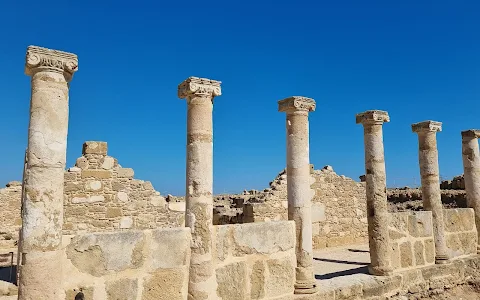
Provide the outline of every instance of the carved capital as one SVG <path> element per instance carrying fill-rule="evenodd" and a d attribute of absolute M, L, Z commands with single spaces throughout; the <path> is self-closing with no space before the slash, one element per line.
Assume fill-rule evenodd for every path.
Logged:
<path fill-rule="evenodd" d="M 388 112 L 379 110 L 370 110 L 357 114 L 356 117 L 356 124 L 368 124 L 373 125 L 371 124 L 381 125 L 386 122 L 390 122 L 390 118 L 388 114 Z"/>
<path fill-rule="evenodd" d="M 308 112 L 315 111 L 316 105 L 316 101 L 310 98 L 299 96 L 293 96 L 288 98 L 278 101 L 278 111 L 281 112 L 287 112 L 304 111 Z"/>
<path fill-rule="evenodd" d="M 72 78 L 74 72 L 78 71 L 78 60 L 77 55 L 71 53 L 34 46 L 28 46 L 26 56 L 25 73 L 30 76 L 39 70 L 48 70 L 54 72 L 63 73 L 68 81 Z"/>
<path fill-rule="evenodd" d="M 425 121 L 417 123 L 411 125 L 412 129 L 412 132 L 418 133 L 421 132 L 438 132 L 442 131 L 442 123 L 440 122 L 428 120 L 429 121 Z"/>
<path fill-rule="evenodd" d="M 466 130 L 461 132 L 462 138 L 479 138 L 480 136 L 480 130 L 474 129 L 469 129 L 471 130 Z"/>
<path fill-rule="evenodd" d="M 193 77 L 189 77 L 178 86 L 178 97 L 182 99 L 191 96 L 208 96 L 212 98 L 221 95 L 221 82 L 204 78 Z"/>

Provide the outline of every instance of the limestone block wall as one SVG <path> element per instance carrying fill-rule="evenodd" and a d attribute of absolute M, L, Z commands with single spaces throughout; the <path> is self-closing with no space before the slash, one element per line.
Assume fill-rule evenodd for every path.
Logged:
<path fill-rule="evenodd" d="M 466 255 L 477 254 L 477 244 L 478 238 L 473 209 L 469 208 L 458 208 L 456 209 L 444 209 L 444 218 L 446 241 L 450 257 L 457 257 Z"/>
<path fill-rule="evenodd" d="M 272 222 L 228 225 L 221 225 L 215 226 L 214 247 L 216 270 L 216 276 L 218 284 L 217 293 L 218 299 L 229 300 L 264 299 L 282 299 L 293 294 L 294 289 L 296 258 L 295 253 L 295 225 L 293 221 L 276 221 Z"/>
<path fill-rule="evenodd" d="M 21 226 L 21 217 L 20 213 L 21 203 L 20 199 L 22 190 L 21 182 L 13 181 L 7 184 L 5 188 L 0 189 L 0 248 L 9 248 L 14 246 L 14 242 L 18 239 L 18 233 Z"/>
<path fill-rule="evenodd" d="M 65 217 L 64 230 L 65 234 L 105 231 L 111 231 L 121 229 L 144 229 L 162 227 L 176 227 L 184 225 L 185 202 L 170 202 L 153 188 L 152 184 L 148 181 L 134 179 L 134 170 L 130 168 L 124 168 L 119 165 L 117 159 L 107 155 L 107 142 L 86 142 L 83 146 L 82 156 L 77 159 L 75 167 L 68 169 L 65 175 L 65 194 L 64 213 Z"/>
<path fill-rule="evenodd" d="M 64 268 L 64 287 L 66 294 L 66 300 L 83 299 L 110 300 L 124 299 L 135 300 L 149 300 L 153 299 L 164 300 L 187 300 L 191 236 L 188 228 L 176 228 L 174 229 L 162 229 L 108 233 L 93 233 L 72 237 L 64 237 L 65 252 L 63 264 Z M 75 298 L 80 292 L 84 294 L 84 298 Z"/>
<path fill-rule="evenodd" d="M 312 188 L 314 195 L 312 201 L 313 240 L 315 249 L 368 242 L 368 236 L 366 212 L 366 202 L 365 183 L 355 181 L 342 175 L 337 175 L 329 165 L 320 170 L 314 170 L 312 164 Z M 263 222 L 273 220 L 287 220 L 287 176 L 283 170 L 271 183 L 270 187 L 262 192 L 252 191 L 243 193 L 251 196 L 245 201 L 243 222 Z"/>
<path fill-rule="evenodd" d="M 429 211 L 419 211 L 417 212 L 406 212 L 392 213 L 389 228 L 389 235 L 391 239 L 392 247 L 392 265 L 395 271 L 401 271 L 409 269 L 431 265 L 435 264 L 435 247 L 433 233 L 432 213 Z"/>

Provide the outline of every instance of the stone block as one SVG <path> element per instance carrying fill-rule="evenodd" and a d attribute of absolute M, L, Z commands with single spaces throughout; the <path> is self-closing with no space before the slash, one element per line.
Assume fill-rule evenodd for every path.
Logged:
<path fill-rule="evenodd" d="M 83 195 L 77 195 L 72 198 L 71 203 L 74 204 L 91 203 L 104 202 L 105 200 L 104 196 L 102 195 L 95 195 L 91 196 Z"/>
<path fill-rule="evenodd" d="M 399 244 L 396 242 L 394 242 L 390 245 L 392 245 L 391 260 L 392 266 L 394 270 L 402 268 L 401 267 L 401 262 L 400 257 L 401 257 Z"/>
<path fill-rule="evenodd" d="M 88 141 L 83 144 L 82 154 L 95 154 L 106 155 L 108 147 L 106 142 L 96 141 Z"/>
<path fill-rule="evenodd" d="M 64 192 L 68 193 L 69 192 L 79 192 L 83 191 L 83 186 L 81 183 L 75 182 L 65 182 L 64 187 Z"/>
<path fill-rule="evenodd" d="M 95 233 L 75 236 L 66 248 L 67 258 L 71 261 L 74 266 L 82 272 L 90 274 L 97 277 L 104 275 L 110 271 L 119 271 L 139 268 L 143 263 L 143 254 L 144 236 L 142 232 L 128 231 L 113 233 Z"/>
<path fill-rule="evenodd" d="M 64 181 L 66 182 L 71 181 L 75 181 L 77 178 L 77 173 L 75 172 L 65 172 L 64 175 Z"/>
<path fill-rule="evenodd" d="M 118 192 L 116 195 L 116 199 L 117 201 L 125 203 L 129 201 L 129 197 L 127 193 L 125 192 Z"/>
<path fill-rule="evenodd" d="M 477 234 L 474 230 L 473 232 L 465 232 L 453 233 L 447 234 L 446 239 L 446 243 L 449 253 L 451 257 L 456 257 L 464 255 L 472 254 L 476 254 L 477 242 Z"/>
<path fill-rule="evenodd" d="M 432 213 L 429 211 L 420 211 L 414 212 L 408 217 L 408 230 L 411 236 L 416 237 L 428 237 L 433 236 Z"/>
<path fill-rule="evenodd" d="M 232 243 L 231 234 L 232 236 L 232 226 L 228 225 L 224 225 L 226 226 L 214 226 L 215 234 L 216 238 L 215 238 L 217 259 L 220 261 L 224 261 L 231 253 Z"/>
<path fill-rule="evenodd" d="M 443 209 L 444 216 L 445 232 L 454 232 L 469 231 L 474 230 L 475 222 L 473 209 L 469 208 L 459 208 L 455 209 Z"/>
<path fill-rule="evenodd" d="M 408 232 L 408 228 L 407 224 L 408 222 L 408 218 L 411 213 L 409 212 L 400 212 L 398 213 L 393 213 L 389 215 L 391 215 L 390 222 L 390 227 L 394 229 L 396 231 L 400 233 L 404 233 Z"/>
<path fill-rule="evenodd" d="M 160 269 L 144 278 L 142 300 L 183 300 L 187 299 L 188 291 L 188 268 L 186 267 L 179 269 Z"/>
<path fill-rule="evenodd" d="M 107 296 L 106 300 L 121 300 L 119 299 L 132 300 L 137 299 L 138 284 L 138 280 L 135 278 L 122 278 L 114 281 L 110 281 L 106 283 L 106 288 Z M 90 299 L 94 300 L 92 298 L 85 298 L 85 300 Z M 66 298 L 69 299 L 75 299 L 73 298 Z"/>
<path fill-rule="evenodd" d="M 429 239 L 424 242 L 425 258 L 426 263 L 427 263 L 431 264 L 435 262 L 435 248 L 434 241 L 433 239 Z"/>
<path fill-rule="evenodd" d="M 103 159 L 101 166 L 102 169 L 109 170 L 113 169 L 115 162 L 114 158 L 108 156 L 104 158 Z"/>
<path fill-rule="evenodd" d="M 85 190 L 87 191 L 91 191 L 95 192 L 97 191 L 101 191 L 103 188 L 102 182 L 98 180 L 95 180 L 91 181 L 87 181 L 85 184 Z"/>
<path fill-rule="evenodd" d="M 161 207 L 165 208 L 167 204 L 165 197 L 157 195 L 155 195 L 150 197 L 150 202 L 152 206 L 157 207 Z"/>
<path fill-rule="evenodd" d="M 287 258 L 279 259 L 271 259 L 266 261 L 267 270 L 268 270 L 265 281 L 265 292 L 268 297 L 272 297 L 284 295 L 293 293 L 294 289 L 295 277 L 295 269 L 296 263 L 294 255 L 292 251 L 292 256 Z"/>
<path fill-rule="evenodd" d="M 424 251 L 424 247 L 422 242 L 420 241 L 416 241 L 414 244 L 414 249 L 415 265 L 417 266 L 421 266 L 425 264 Z"/>
<path fill-rule="evenodd" d="M 327 247 L 335 247 L 345 245 L 355 244 L 355 237 L 349 234 L 348 235 L 342 236 L 336 236 L 328 237 L 327 240 Z"/>
<path fill-rule="evenodd" d="M 88 170 L 83 170 L 81 173 L 81 177 L 84 178 L 105 179 L 107 179 L 112 177 L 112 172 L 109 170 L 92 170 L 86 169 Z"/>
<path fill-rule="evenodd" d="M 252 269 L 250 277 L 250 287 L 251 285 L 250 294 L 250 299 L 263 299 L 265 295 L 265 279 L 266 281 L 265 274 L 265 265 L 263 261 L 259 260 L 254 263 Z"/>
<path fill-rule="evenodd" d="M 151 182 L 149 181 L 145 181 L 143 184 L 143 188 L 146 190 L 154 190 L 154 188 Z"/>
<path fill-rule="evenodd" d="M 117 177 L 120 178 L 133 178 L 134 176 L 134 170 L 131 168 L 121 168 L 117 169 Z"/>
<path fill-rule="evenodd" d="M 133 227 L 133 218 L 130 216 L 125 216 L 120 219 L 119 228 L 122 229 L 129 229 Z"/>
<path fill-rule="evenodd" d="M 216 271 L 216 276 L 218 285 L 217 290 L 217 294 L 220 299 L 239 300 L 243 300 L 248 298 L 247 287 L 247 267 L 245 262 L 238 262 L 236 263 L 232 263 L 219 268 Z"/>
<path fill-rule="evenodd" d="M 149 244 L 147 253 L 148 269 L 155 270 L 161 268 L 176 268 L 186 266 L 187 268 L 190 261 L 190 241 L 191 237 L 189 228 L 183 228 L 164 228 L 152 230 L 151 235 L 151 240 Z"/>
<path fill-rule="evenodd" d="M 82 156 L 82 157 L 77 158 L 75 165 L 77 167 L 83 170 L 87 169 L 89 165 L 86 157 Z"/>
<path fill-rule="evenodd" d="M 400 259 L 401 267 L 403 268 L 407 268 L 413 266 L 413 261 L 412 246 L 410 241 L 408 241 L 400 244 Z"/>
<path fill-rule="evenodd" d="M 179 212 L 185 212 L 186 208 L 186 202 L 169 202 L 168 207 L 170 211 Z"/>
<path fill-rule="evenodd" d="M 126 187 L 124 183 L 116 181 L 113 181 L 112 184 L 112 190 L 115 191 L 122 191 L 126 189 Z"/>
<path fill-rule="evenodd" d="M 321 203 L 315 202 L 317 203 L 312 203 L 312 213 L 311 211 L 312 217 L 312 221 L 313 223 L 326 221 L 325 220 L 325 205 L 322 203 Z"/>
<path fill-rule="evenodd" d="M 237 224 L 233 226 L 234 256 L 242 256 L 246 254 L 254 254 L 256 253 L 269 254 L 282 251 L 286 251 L 293 248 L 295 244 L 295 225 L 293 221 L 273 221 L 273 222 L 241 224 Z"/>
<path fill-rule="evenodd" d="M 106 213 L 105 216 L 107 218 L 113 218 L 122 216 L 122 208 L 118 207 L 107 207 Z"/>

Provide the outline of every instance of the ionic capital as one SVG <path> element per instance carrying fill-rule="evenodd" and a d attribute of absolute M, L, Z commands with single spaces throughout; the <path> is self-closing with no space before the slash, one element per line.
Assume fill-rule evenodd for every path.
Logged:
<path fill-rule="evenodd" d="M 78 60 L 77 55 L 71 53 L 34 46 L 27 47 L 25 70 L 26 75 L 32 76 L 36 72 L 40 70 L 45 70 L 64 74 L 67 81 L 70 81 L 73 75 L 78 69 Z"/>
<path fill-rule="evenodd" d="M 480 130 L 474 129 L 469 129 L 471 130 L 466 130 L 461 132 L 462 138 L 479 138 L 480 136 Z"/>
<path fill-rule="evenodd" d="M 438 132 L 442 131 L 442 122 L 440 122 L 428 120 L 429 121 L 425 121 L 417 123 L 411 125 L 412 129 L 412 132 L 418 133 L 423 132 Z"/>
<path fill-rule="evenodd" d="M 389 117 L 388 112 L 379 110 L 370 110 L 357 114 L 356 117 L 356 124 L 371 125 L 381 125 L 386 122 L 390 122 L 390 118 Z"/>
<path fill-rule="evenodd" d="M 288 98 L 278 101 L 278 111 L 281 112 L 290 112 L 301 111 L 308 112 L 315 111 L 316 105 L 316 101 L 310 98 L 299 96 L 293 96 Z"/>
<path fill-rule="evenodd" d="M 212 80 L 204 78 L 193 77 L 189 77 L 178 86 L 178 97 L 182 99 L 191 96 L 206 96 L 213 97 L 221 95 L 221 86 L 220 88 L 221 83 L 220 81 Z"/>

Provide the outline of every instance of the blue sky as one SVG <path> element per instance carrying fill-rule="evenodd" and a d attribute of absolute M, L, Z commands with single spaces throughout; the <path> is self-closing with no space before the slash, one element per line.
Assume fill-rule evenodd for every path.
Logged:
<path fill-rule="evenodd" d="M 237 192 L 245 189 L 263 189 L 285 165 L 285 114 L 277 112 L 277 101 L 292 95 L 308 96 L 317 100 L 317 110 L 310 114 L 310 160 L 318 168 L 328 164 L 338 173 L 356 179 L 364 172 L 363 130 L 355 122 L 355 114 L 370 109 L 388 110 L 392 121 L 384 126 L 384 137 L 388 185 L 412 185 L 419 177 L 417 136 L 411 132 L 410 124 L 428 119 L 443 121 L 445 130 L 438 134 L 440 174 L 447 178 L 462 173 L 460 130 L 480 127 L 480 1 L 371 1 L 164 1 L 29 1 L 1 1 L 0 6 L 0 37 L 1 53 L 0 184 L 21 179 L 24 150 L 26 146 L 29 115 L 30 81 L 24 73 L 25 51 L 30 44 L 77 53 L 79 57 L 79 69 L 71 84 L 67 165 L 72 166 L 81 153 L 81 144 L 87 140 L 101 140 L 109 142 L 109 154 L 118 158 L 121 166 L 134 168 L 137 178 L 151 181 L 161 193 L 184 194 L 185 166 L 186 102 L 177 98 L 177 85 L 189 76 L 205 77 L 222 81 L 223 95 L 214 100 L 214 193 Z"/>

